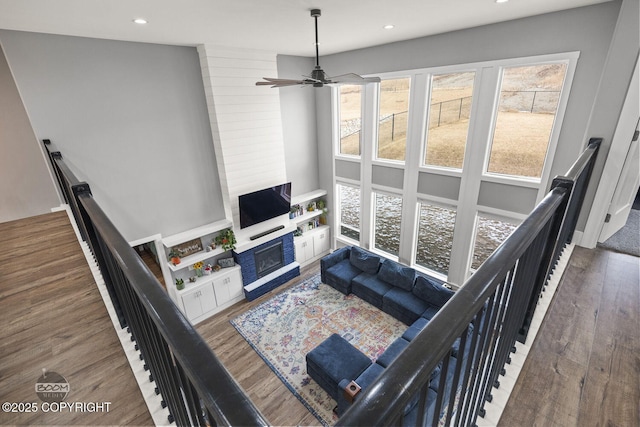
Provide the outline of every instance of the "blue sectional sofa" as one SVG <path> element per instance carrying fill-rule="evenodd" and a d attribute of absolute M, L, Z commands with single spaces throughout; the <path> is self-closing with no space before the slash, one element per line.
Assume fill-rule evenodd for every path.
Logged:
<path fill-rule="evenodd" d="M 411 268 L 376 255 L 357 246 L 341 248 L 321 259 L 321 280 L 346 295 L 352 293 L 409 326 L 402 337 L 395 340 L 375 362 L 359 363 L 356 370 L 350 363 L 343 372 L 335 363 L 336 357 L 325 355 L 341 352 L 344 358 L 350 359 L 355 357 L 354 351 L 360 353 L 356 348 L 337 335 L 332 336 L 307 355 L 307 363 L 311 377 L 323 387 L 337 402 L 337 412 L 340 416 L 357 397 L 358 391 L 367 388 L 419 333 L 424 328 L 438 311 L 453 295 L 453 291 L 444 287 L 442 281 L 418 272 Z M 428 416 L 432 416 L 440 380 L 440 367 L 432 373 L 432 380 L 427 397 Z M 459 339 L 454 346 L 447 375 L 447 382 L 449 383 L 458 357 Z M 408 405 L 405 411 L 405 421 L 410 422 L 417 409 L 417 399 Z M 444 391 L 451 390 L 448 383 Z M 327 362 L 331 366 L 327 368 L 323 367 Z M 355 393 L 348 391 L 356 387 Z"/>

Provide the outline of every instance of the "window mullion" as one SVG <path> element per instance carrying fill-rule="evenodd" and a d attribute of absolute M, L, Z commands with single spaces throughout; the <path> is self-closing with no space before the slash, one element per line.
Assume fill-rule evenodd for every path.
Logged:
<path fill-rule="evenodd" d="M 373 219 L 374 215 L 372 193 L 372 164 L 375 153 L 377 134 L 378 90 L 378 84 L 368 84 L 363 87 L 362 114 L 361 161 L 361 202 L 360 245 L 365 248 L 370 249 L 373 245 L 372 241 L 374 228 Z"/>
<path fill-rule="evenodd" d="M 478 70 L 476 77 L 478 83 L 474 85 L 473 102 L 468 132 L 467 147 L 464 160 L 458 203 L 458 212 L 455 225 L 448 280 L 453 283 L 460 285 L 465 282 L 469 269 L 468 267 L 472 253 L 476 211 L 484 165 L 484 161 L 488 148 L 498 90 L 500 73 L 498 67 L 488 67 Z"/>

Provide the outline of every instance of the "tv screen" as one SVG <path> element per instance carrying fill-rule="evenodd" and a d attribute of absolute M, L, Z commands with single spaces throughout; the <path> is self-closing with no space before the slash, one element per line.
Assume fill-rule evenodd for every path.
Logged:
<path fill-rule="evenodd" d="M 245 228 L 281 215 L 289 213 L 291 200 L 291 182 L 239 196 L 240 229 Z"/>

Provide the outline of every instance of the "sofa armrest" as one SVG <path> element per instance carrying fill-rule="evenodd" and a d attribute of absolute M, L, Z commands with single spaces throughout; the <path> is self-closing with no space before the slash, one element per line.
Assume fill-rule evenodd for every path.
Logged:
<path fill-rule="evenodd" d="M 360 386 L 357 386 L 357 391 L 351 392 L 352 391 L 347 391 L 352 383 L 358 385 L 352 380 L 346 379 L 342 379 L 339 384 L 339 397 L 337 401 L 337 406 L 336 413 L 340 416 L 351 406 L 357 395 L 361 390 Z"/>
<path fill-rule="evenodd" d="M 321 276 L 321 281 L 326 284 L 325 275 L 325 271 L 331 267 L 337 264 L 343 260 L 348 259 L 350 255 L 350 247 L 343 247 L 339 249 L 324 257 L 320 260 Z"/>

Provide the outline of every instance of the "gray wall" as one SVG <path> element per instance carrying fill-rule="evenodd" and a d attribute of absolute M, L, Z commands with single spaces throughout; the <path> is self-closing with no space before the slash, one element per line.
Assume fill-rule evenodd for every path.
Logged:
<path fill-rule="evenodd" d="M 43 152 L 39 146 L 3 52 L 0 45 L 0 152 L 0 168 L 2 172 L 0 182 L 0 223 L 46 213 L 52 208 L 60 204 L 60 200 L 56 192 L 53 179 L 48 170 Z"/>
<path fill-rule="evenodd" d="M 280 96 L 282 123 L 287 179 L 292 181 L 292 195 L 298 195 L 320 188 L 318 177 L 318 160 L 316 135 L 315 88 L 293 86 L 276 89 L 280 91 Z M 301 79 L 303 75 L 309 75 L 315 65 L 313 59 L 298 57 L 279 55 L 277 61 L 279 78 Z"/>
<path fill-rule="evenodd" d="M 333 75 L 351 72 L 369 74 L 502 59 L 575 51 L 581 51 L 552 169 L 551 176 L 562 174 L 569 168 L 586 144 L 585 130 L 589 127 L 590 115 L 616 23 L 621 5 L 621 0 L 606 3 L 438 35 L 332 55 L 321 58 L 322 67 Z M 329 115 L 318 115 L 318 135 L 330 135 L 331 124 Z M 320 183 L 327 183 L 331 178 L 324 173 L 330 173 L 330 169 L 320 169 Z M 329 91 L 317 92 L 316 97 L 330 97 Z M 316 103 L 328 105 L 329 101 L 318 99 Z M 625 85 L 629 82 L 613 82 L 609 83 Z M 637 44 L 637 36 L 630 41 Z"/>
<path fill-rule="evenodd" d="M 195 48 L 112 41 L 1 30 L 0 39 L 33 126 L 37 139 L 49 138 L 54 142 L 78 177 L 88 182 L 95 197 L 128 241 L 158 233 L 169 235 L 224 218 L 221 193 L 205 99 L 198 55 Z"/>

